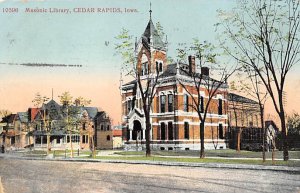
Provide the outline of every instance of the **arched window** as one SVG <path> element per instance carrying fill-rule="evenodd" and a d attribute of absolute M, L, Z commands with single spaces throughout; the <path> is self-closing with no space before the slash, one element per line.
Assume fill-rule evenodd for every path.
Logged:
<path fill-rule="evenodd" d="M 222 104 L 222 99 L 218 99 L 218 114 L 221 115 L 222 115 L 223 111 Z"/>
<path fill-rule="evenodd" d="M 166 95 L 161 95 L 160 98 L 160 112 L 163 113 L 165 112 L 166 100 Z"/>
<path fill-rule="evenodd" d="M 110 135 L 107 135 L 106 139 L 107 137 L 107 141 L 110 141 L 111 138 Z"/>
<path fill-rule="evenodd" d="M 184 111 L 187 112 L 189 111 L 189 106 L 188 103 L 189 105 L 188 95 L 186 94 L 184 94 Z"/>
<path fill-rule="evenodd" d="M 173 110 L 173 95 L 172 94 L 168 94 L 168 112 L 172 112 Z"/>

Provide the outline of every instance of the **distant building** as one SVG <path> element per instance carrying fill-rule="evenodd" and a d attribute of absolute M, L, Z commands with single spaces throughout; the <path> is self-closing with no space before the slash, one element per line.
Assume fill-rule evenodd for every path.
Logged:
<path fill-rule="evenodd" d="M 237 141 L 239 129 L 241 132 L 241 137 L 240 139 L 241 149 L 252 150 L 261 150 L 262 143 L 263 139 L 263 132 L 261 124 L 260 115 L 259 104 L 255 101 L 250 99 L 233 93 L 229 93 L 228 96 L 228 141 L 230 148 L 236 148 L 238 142 Z"/>
<path fill-rule="evenodd" d="M 122 134 L 122 130 L 121 126 L 115 126 L 112 131 L 113 133 L 112 132 L 113 136 L 113 149 L 118 149 L 123 148 L 123 141 Z"/>
<path fill-rule="evenodd" d="M 278 134 L 279 130 L 274 121 L 270 120 L 266 121 L 265 120 L 266 136 L 266 146 L 268 151 L 271 151 L 273 147 L 274 148 L 276 149 L 279 147 L 276 147 L 276 138 Z"/>
<path fill-rule="evenodd" d="M 43 105 L 41 109 L 39 109 L 34 118 L 31 124 L 34 129 L 33 135 L 34 137 L 34 149 L 43 148 L 47 148 L 47 136 L 50 135 L 51 149 L 71 149 L 71 141 L 72 143 L 73 149 L 91 149 L 94 143 L 94 118 L 96 117 L 98 110 L 96 107 L 68 106 L 60 105 L 53 100 Z"/>
<path fill-rule="evenodd" d="M 99 149 L 113 149 L 113 135 L 112 131 L 111 120 L 107 114 L 103 111 L 99 112 L 98 112 L 95 118 L 96 139 L 96 148 Z"/>
<path fill-rule="evenodd" d="M 103 111 L 99 112 L 98 112 L 95 118 L 95 122 L 96 140 L 95 138 L 96 144 L 96 148 L 99 149 L 116 149 L 121 148 L 123 147 L 122 130 L 119 126 L 112 126 L 111 120 L 107 113 Z"/>
<path fill-rule="evenodd" d="M 15 148 L 15 141 L 16 143 L 15 136 L 14 121 L 16 117 L 16 114 L 12 114 L 7 116 L 2 119 L 1 124 L 3 129 L 2 130 L 1 137 L 2 135 L 2 146 L 3 144 L 6 148 L 6 149 L 10 148 L 9 149 Z"/>

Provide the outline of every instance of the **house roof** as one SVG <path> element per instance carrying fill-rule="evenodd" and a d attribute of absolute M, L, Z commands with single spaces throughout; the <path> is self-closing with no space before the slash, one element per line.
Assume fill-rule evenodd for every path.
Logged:
<path fill-rule="evenodd" d="M 158 33 L 158 32 L 155 27 L 152 21 L 152 19 L 150 19 L 144 32 L 142 35 L 142 41 L 143 45 L 149 48 L 151 37 L 152 39 L 153 47 L 160 49 L 165 49 L 165 47 L 166 47 Z"/>
<path fill-rule="evenodd" d="M 22 123 L 27 123 L 28 121 L 28 112 L 18 112 L 17 115 L 19 119 Z"/>
<path fill-rule="evenodd" d="M 232 93 L 228 93 L 228 100 L 231 101 L 244 103 L 257 104 L 258 104 L 258 102 L 248 98 Z"/>
<path fill-rule="evenodd" d="M 122 130 L 118 129 L 114 129 L 116 130 L 112 130 L 113 135 L 114 137 L 117 136 L 122 136 Z"/>
<path fill-rule="evenodd" d="M 11 115 L 7 115 L 6 117 L 3 117 L 1 123 L 13 123 L 15 119 L 16 115 L 17 114 L 9 114 Z"/>
<path fill-rule="evenodd" d="M 30 113 L 30 117 L 31 121 L 30 119 L 31 123 L 35 118 L 39 111 L 39 108 L 29 108 L 28 110 Z"/>
<path fill-rule="evenodd" d="M 271 126 L 272 125 L 275 130 L 278 131 L 279 131 L 279 130 L 277 126 L 274 121 L 270 120 L 266 120 L 268 121 L 265 121 L 265 127 L 267 128 Z"/>
<path fill-rule="evenodd" d="M 95 118 L 98 112 L 98 108 L 94 107 L 83 107 L 83 110 L 84 108 L 87 112 L 90 118 L 93 118 L 91 119 Z"/>

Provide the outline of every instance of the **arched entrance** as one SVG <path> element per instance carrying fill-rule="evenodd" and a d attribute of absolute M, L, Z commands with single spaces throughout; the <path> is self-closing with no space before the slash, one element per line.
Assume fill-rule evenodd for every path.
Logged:
<path fill-rule="evenodd" d="M 133 123 L 133 127 L 132 140 L 138 140 L 136 139 L 140 140 L 143 139 L 143 135 L 141 123 L 137 120 L 136 119 Z"/>

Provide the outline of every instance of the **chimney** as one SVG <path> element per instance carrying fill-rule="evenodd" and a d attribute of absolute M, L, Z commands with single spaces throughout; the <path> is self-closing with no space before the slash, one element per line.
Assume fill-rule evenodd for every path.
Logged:
<path fill-rule="evenodd" d="M 189 68 L 189 73 L 194 73 L 195 71 L 195 56 L 190 56 L 192 55 L 188 56 Z"/>
<path fill-rule="evenodd" d="M 209 68 L 207 67 L 201 67 L 201 74 L 204 75 L 209 76 Z"/>

